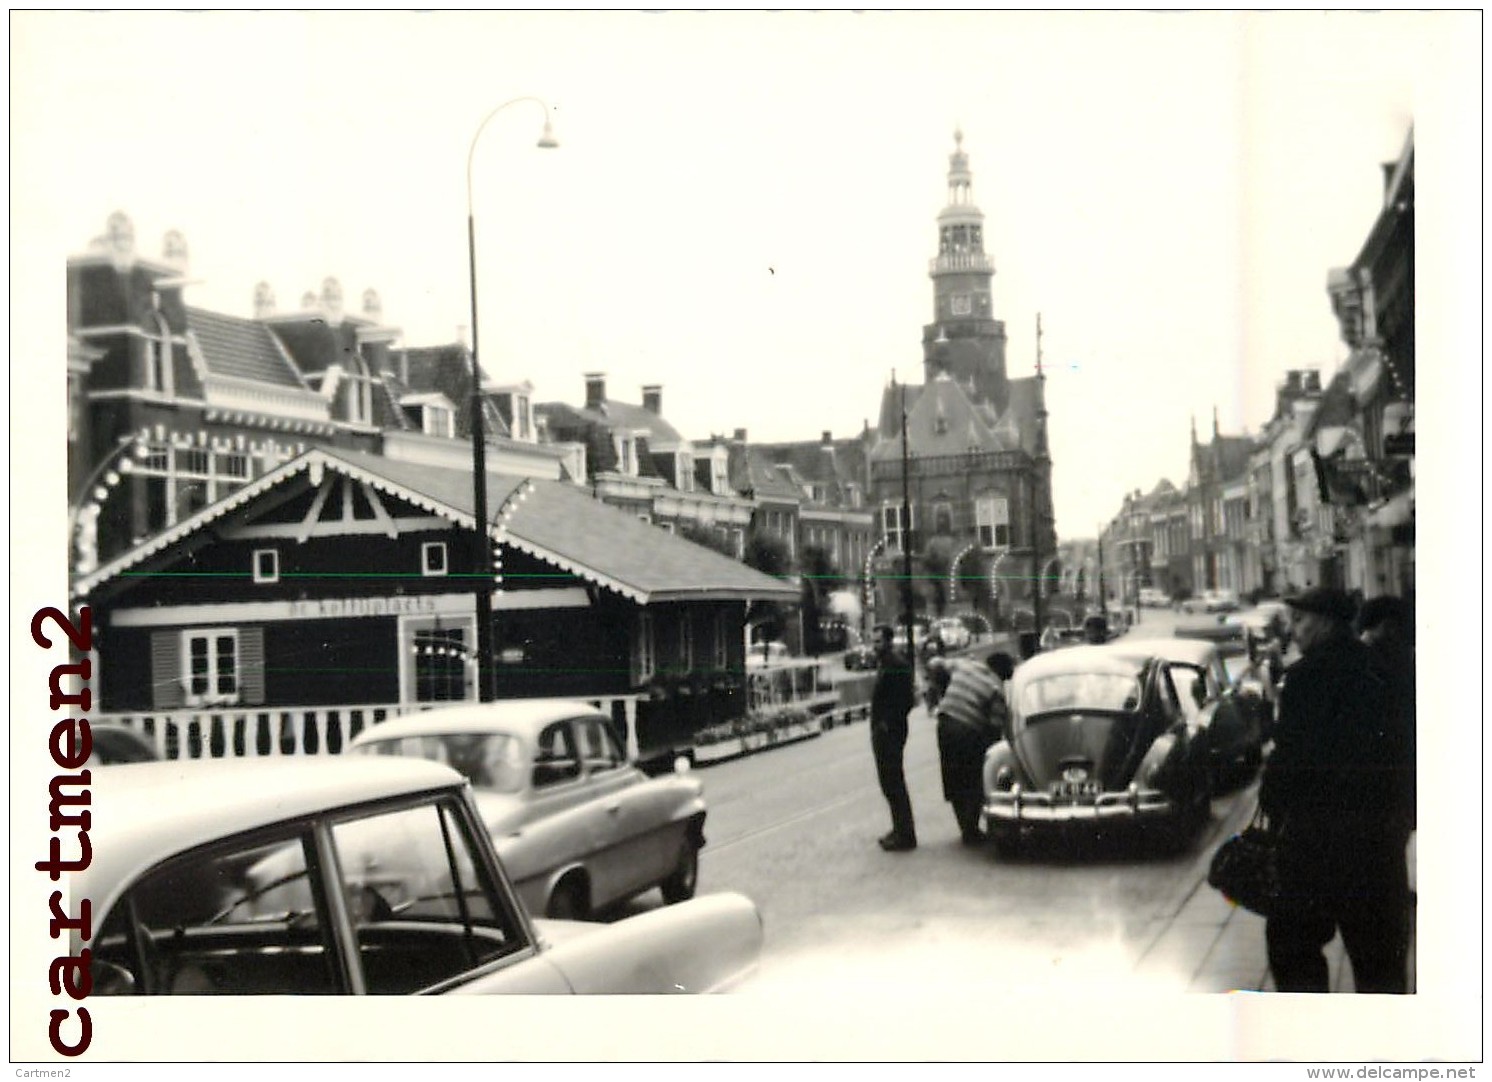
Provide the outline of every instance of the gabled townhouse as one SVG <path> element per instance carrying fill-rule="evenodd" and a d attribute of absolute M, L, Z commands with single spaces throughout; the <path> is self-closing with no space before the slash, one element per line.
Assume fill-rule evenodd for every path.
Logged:
<path fill-rule="evenodd" d="M 573 445 L 584 449 L 584 472 L 575 478 L 588 486 L 595 498 L 670 532 L 688 534 L 700 531 L 717 535 L 725 549 L 741 554 L 753 512 L 752 502 L 731 485 L 728 447 L 716 439 L 697 447 L 663 417 L 661 385 L 644 386 L 641 405 L 608 397 L 605 373 L 586 373 L 584 406 L 558 402 L 539 403 L 535 411 L 540 437 L 560 446 Z"/>

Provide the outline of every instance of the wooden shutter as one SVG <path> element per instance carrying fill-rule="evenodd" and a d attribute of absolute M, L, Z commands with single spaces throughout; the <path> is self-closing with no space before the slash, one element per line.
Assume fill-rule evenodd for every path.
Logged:
<path fill-rule="evenodd" d="M 243 704 L 256 705 L 265 703 L 264 630 L 262 626 L 240 628 L 238 636 L 238 651 L 240 700 Z"/>
<path fill-rule="evenodd" d="M 184 703 L 181 668 L 181 640 L 179 631 L 156 631 L 151 635 L 151 676 L 152 704 L 154 708 L 164 710 L 180 708 Z"/>

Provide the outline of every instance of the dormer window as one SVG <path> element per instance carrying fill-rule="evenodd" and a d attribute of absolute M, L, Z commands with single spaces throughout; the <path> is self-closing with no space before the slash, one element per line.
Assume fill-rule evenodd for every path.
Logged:
<path fill-rule="evenodd" d="M 422 430 L 427 434 L 449 438 L 454 437 L 454 414 L 452 410 L 443 406 L 432 404 L 428 404 L 423 407 L 422 414 Z"/>
<path fill-rule="evenodd" d="M 711 459 L 711 490 L 714 494 L 722 495 L 728 491 L 728 462 L 724 457 L 716 456 Z"/>
<path fill-rule="evenodd" d="M 694 491 L 693 456 L 687 453 L 678 453 L 675 457 L 676 487 L 681 491 Z"/>
<path fill-rule="evenodd" d="M 628 434 L 616 433 L 614 437 L 614 449 L 616 453 L 618 472 L 625 476 L 636 476 L 637 470 L 635 438 Z"/>
<path fill-rule="evenodd" d="M 353 355 L 351 367 L 343 375 L 344 396 L 343 403 L 348 421 L 358 424 L 371 424 L 372 412 L 372 381 L 362 356 Z"/>

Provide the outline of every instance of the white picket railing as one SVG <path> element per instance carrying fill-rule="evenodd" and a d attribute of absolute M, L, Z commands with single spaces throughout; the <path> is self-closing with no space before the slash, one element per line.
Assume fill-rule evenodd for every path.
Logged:
<path fill-rule="evenodd" d="M 120 724 L 143 736 L 163 759 L 207 759 L 309 756 L 340 753 L 357 734 L 389 718 L 455 704 L 445 703 L 384 703 L 322 707 L 232 707 L 203 710 L 156 711 L 132 713 L 94 713 L 94 722 Z M 624 737 L 629 755 L 636 758 L 636 695 L 583 700 L 615 717 L 613 702 L 620 702 L 625 723 Z"/>

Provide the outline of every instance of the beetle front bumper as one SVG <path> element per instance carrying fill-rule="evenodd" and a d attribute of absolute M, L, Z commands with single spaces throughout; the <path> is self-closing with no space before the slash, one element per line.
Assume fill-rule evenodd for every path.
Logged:
<path fill-rule="evenodd" d="M 1104 792 L 1082 797 L 1063 796 L 1043 791 L 1027 791 L 1018 785 L 1009 789 L 987 794 L 982 814 L 988 830 L 1030 823 L 1053 822 L 1163 819 L 1176 815 L 1177 805 L 1173 798 L 1158 790 L 1132 785 L 1123 791 Z"/>

